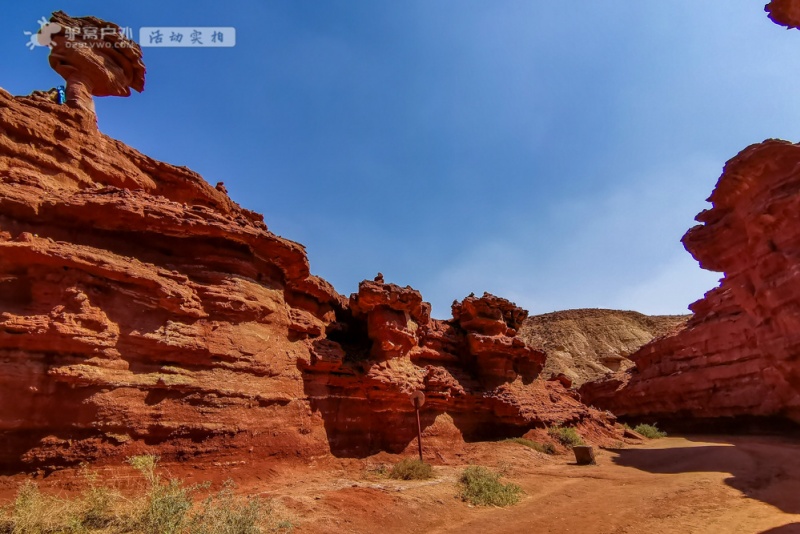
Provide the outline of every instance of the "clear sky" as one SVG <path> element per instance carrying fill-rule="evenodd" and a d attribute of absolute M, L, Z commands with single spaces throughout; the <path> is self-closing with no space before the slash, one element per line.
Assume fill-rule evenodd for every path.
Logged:
<path fill-rule="evenodd" d="M 774 136 L 797 141 L 800 125 L 800 34 L 772 25 L 763 11 L 764 0 L 575 1 L 363 0 L 306 2 L 294 0 L 97 2 L 30 0 L 4 3 L 0 29 L 0 86 L 17 95 L 58 85 L 61 79 L 48 67 L 45 49 L 28 50 L 23 32 L 38 29 L 37 20 L 59 8 L 74 16 L 94 15 L 137 30 L 143 26 L 234 26 L 238 46 L 224 49 L 145 48 L 146 92 L 127 98 L 96 99 L 101 130 L 154 157 L 198 171 L 212 184 L 223 180 L 233 200 L 264 215 L 270 230 L 306 245 L 313 272 L 332 282 L 340 293 L 348 294 L 381 270 L 389 281 L 418 288 L 434 306 L 434 316 L 446 318 L 452 301 L 484 290 L 509 298 L 534 313 L 580 307 L 624 308 L 650 313 L 680 313 L 715 284 L 720 275 L 702 271 L 678 241 L 708 198 L 726 160 L 748 145 Z"/>

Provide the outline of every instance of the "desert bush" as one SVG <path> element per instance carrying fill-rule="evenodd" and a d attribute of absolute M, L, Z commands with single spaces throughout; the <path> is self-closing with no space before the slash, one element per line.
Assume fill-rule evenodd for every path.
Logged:
<path fill-rule="evenodd" d="M 97 485 L 97 475 L 84 468 L 84 477 L 89 487 L 80 495 L 74 498 L 65 498 L 43 494 L 35 482 L 27 481 L 21 485 L 12 504 L 0 511 L 0 532 L 17 534 L 82 533 L 109 527 L 116 519 L 114 509 L 121 498 L 119 494 L 109 488 Z"/>
<path fill-rule="evenodd" d="M 460 488 L 459 495 L 461 499 L 472 504 L 479 505 L 505 506 L 517 503 L 522 492 L 520 487 L 512 483 L 504 484 L 500 482 L 500 475 L 492 472 L 481 466 L 469 466 L 464 471 L 459 480 Z"/>
<path fill-rule="evenodd" d="M 267 514 L 271 512 L 269 504 L 256 497 L 246 498 L 236 498 L 233 492 L 235 485 L 232 480 L 228 480 L 217 494 L 208 497 L 202 502 L 198 511 L 193 514 L 189 522 L 189 531 L 195 534 L 257 534 L 261 532 L 259 525 Z"/>
<path fill-rule="evenodd" d="M 566 447 L 580 446 L 585 445 L 584 441 L 574 428 L 555 426 L 548 429 L 549 435 Z"/>
<path fill-rule="evenodd" d="M 510 438 L 505 441 L 516 443 L 528 447 L 537 451 L 538 452 L 550 455 L 556 454 L 556 450 L 554 445 L 550 443 L 541 443 L 531 440 L 524 438 L 519 437 L 517 438 Z"/>
<path fill-rule="evenodd" d="M 389 474 L 390 478 L 406 480 L 422 480 L 431 478 L 433 474 L 433 470 L 431 465 L 417 459 L 407 458 L 397 462 Z"/>
<path fill-rule="evenodd" d="M 657 439 L 662 438 L 667 436 L 667 433 L 657 428 L 656 424 L 651 425 L 647 424 L 638 424 L 633 430 L 647 438 L 652 439 Z"/>
<path fill-rule="evenodd" d="M 78 511 L 81 529 L 101 529 L 110 525 L 119 519 L 117 512 L 122 496 L 116 491 L 111 488 L 98 484 L 98 474 L 90 470 L 86 464 L 82 464 L 81 469 L 87 488 L 75 501 Z"/>
<path fill-rule="evenodd" d="M 192 507 L 191 495 L 197 490 L 197 486 L 186 487 L 178 479 L 171 479 L 164 481 L 156 471 L 159 457 L 154 455 L 143 455 L 129 458 L 128 462 L 143 475 L 148 485 L 144 495 L 140 498 L 132 519 L 137 529 L 146 534 L 177 534 L 183 531 L 186 523 L 187 513 Z"/>
<path fill-rule="evenodd" d="M 13 502 L 5 511 L 7 518 L 4 527 L 4 532 L 26 534 L 42 534 L 63 531 L 66 526 L 61 519 L 54 516 L 53 512 L 60 507 L 55 498 L 43 495 L 40 491 L 37 484 L 31 481 L 26 481 L 19 488 Z"/>
<path fill-rule="evenodd" d="M 192 499 L 193 494 L 208 485 L 185 486 L 181 481 L 172 478 L 164 479 L 157 472 L 158 456 L 147 455 L 129 458 L 128 462 L 141 473 L 147 484 L 129 499 L 125 499 L 116 491 L 97 484 L 97 475 L 85 469 L 84 474 L 88 487 L 77 497 L 70 499 L 43 494 L 34 482 L 28 480 L 20 486 L 14 501 L 4 508 L 0 508 L 0 534 L 78 534 L 101 533 L 188 534 L 256 534 L 263 532 L 286 533 L 293 531 L 294 525 L 275 511 L 271 502 L 254 497 L 237 497 L 234 493 L 235 484 L 231 481 L 226 482 L 221 490 L 195 505 Z"/>
<path fill-rule="evenodd" d="M 26 481 L 20 487 L 12 504 L 4 512 L 5 518 L 2 524 L 2 532 L 17 534 L 68 534 L 85 532 L 87 528 L 83 525 L 82 516 L 82 507 L 79 501 L 59 498 L 41 493 L 37 484 L 31 481 Z"/>

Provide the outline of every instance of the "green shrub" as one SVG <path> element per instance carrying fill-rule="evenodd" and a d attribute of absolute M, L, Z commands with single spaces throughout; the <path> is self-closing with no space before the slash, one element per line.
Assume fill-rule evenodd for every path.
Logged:
<path fill-rule="evenodd" d="M 548 429 L 549 435 L 566 447 L 580 446 L 585 445 L 584 441 L 574 428 L 555 426 Z"/>
<path fill-rule="evenodd" d="M 500 475 L 492 472 L 481 466 L 471 466 L 466 468 L 459 479 L 460 489 L 459 495 L 461 499 L 472 504 L 479 505 L 507 506 L 518 502 L 522 491 L 520 487 L 512 483 L 504 484 L 499 481 Z"/>
<path fill-rule="evenodd" d="M 390 478 L 406 480 L 422 480 L 431 478 L 433 474 L 432 466 L 417 459 L 407 458 L 397 463 L 392 469 L 389 475 Z"/>
<path fill-rule="evenodd" d="M 652 439 L 657 439 L 662 438 L 667 436 L 667 433 L 657 428 L 656 424 L 651 425 L 647 424 L 638 424 L 633 430 L 647 438 Z"/>
<path fill-rule="evenodd" d="M 517 438 L 510 438 L 505 441 L 519 444 L 533 449 L 541 453 L 552 455 L 556 453 L 556 450 L 554 445 L 550 443 L 541 443 L 537 442 L 524 438 L 519 437 Z"/>

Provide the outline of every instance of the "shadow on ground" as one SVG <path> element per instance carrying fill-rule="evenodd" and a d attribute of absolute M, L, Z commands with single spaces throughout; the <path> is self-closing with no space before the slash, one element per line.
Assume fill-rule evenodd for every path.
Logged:
<path fill-rule="evenodd" d="M 718 472 L 731 474 L 724 482 L 743 493 L 746 497 L 759 500 L 775 507 L 786 513 L 800 513 L 800 462 L 796 461 L 800 454 L 800 443 L 796 440 L 784 438 L 747 436 L 726 438 L 714 437 L 691 437 L 686 439 L 705 444 L 688 447 L 670 447 L 668 441 L 662 442 L 666 447 L 633 449 L 616 449 L 612 451 L 619 455 L 613 460 L 616 464 L 658 474 L 674 474 L 692 472 Z M 800 533 L 800 525 L 793 524 L 768 531 L 781 534 Z"/>
<path fill-rule="evenodd" d="M 762 532 L 759 534 L 800 534 L 800 523 L 793 523 L 773 528 Z"/>

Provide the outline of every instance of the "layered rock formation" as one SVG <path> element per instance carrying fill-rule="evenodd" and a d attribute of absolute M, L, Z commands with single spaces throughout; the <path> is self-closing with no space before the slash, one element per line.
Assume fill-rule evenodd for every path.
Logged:
<path fill-rule="evenodd" d="M 305 252 L 300 245 L 271 234 L 259 215 L 241 208 L 190 170 L 158 162 L 96 131 L 94 115 L 80 107 L 58 106 L 45 99 L 15 98 L 0 89 L 0 297 L 0 429 L 3 433 L 0 462 L 7 464 L 20 461 L 44 462 L 74 455 L 101 453 L 110 444 L 132 440 L 160 441 L 170 438 L 234 437 L 245 429 L 252 434 L 276 432 L 273 453 L 282 451 L 281 436 L 290 434 L 292 447 L 306 448 L 311 440 L 296 429 L 311 427 L 311 418 L 295 369 L 297 359 L 308 352 L 288 338 L 291 332 L 321 332 L 341 299 L 327 283 L 310 275 Z"/>
<path fill-rule="evenodd" d="M 520 336 L 531 346 L 542 347 L 548 355 L 544 370 L 544 377 L 564 376 L 573 386 L 579 386 L 588 381 L 596 380 L 616 371 L 630 368 L 634 363 L 627 358 L 641 347 L 655 338 L 668 334 L 682 327 L 690 316 L 648 316 L 637 312 L 600 309 L 575 309 L 528 317 L 520 330 Z"/>
<path fill-rule="evenodd" d="M 631 357 L 637 365 L 630 371 L 603 382 L 586 384 L 580 391 L 584 401 L 611 410 L 618 415 L 641 416 L 662 420 L 685 417 L 714 418 L 743 415 L 784 417 L 800 422 L 800 146 L 785 141 L 769 140 L 749 147 L 728 162 L 709 200 L 713 207 L 698 214 L 697 220 L 702 223 L 688 231 L 683 240 L 686 249 L 707 269 L 726 273 L 720 285 L 690 307 L 694 313 L 684 330 L 646 345 Z"/>
<path fill-rule="evenodd" d="M 328 337 L 311 341 L 310 359 L 301 363 L 307 393 L 314 408 L 322 411 L 332 448 L 354 454 L 365 454 L 378 450 L 400 451 L 413 439 L 415 428 L 408 423 L 412 409 L 410 394 L 419 389 L 427 396 L 422 422 L 427 427 L 452 429 L 461 441 L 519 434 L 521 429 L 562 424 L 575 425 L 597 438 L 611 435 L 611 422 L 605 415 L 584 406 L 560 384 L 537 379 L 545 359 L 545 353 L 529 348 L 515 334 L 527 313 L 504 299 L 486 294 L 479 298 L 471 296 L 453 305 L 454 320 L 444 321 L 429 318 L 427 305 L 417 291 L 378 281 L 364 281 L 350 300 L 350 306 L 329 329 Z"/>
<path fill-rule="evenodd" d="M 43 94 L 15 98 L 0 90 L 0 468 L 59 464 L 106 456 L 124 456 L 153 446 L 161 454 L 189 455 L 225 451 L 283 455 L 333 454 L 362 455 L 381 450 L 402 451 L 414 440 L 415 421 L 409 395 L 419 389 L 428 396 L 422 415 L 430 455 L 473 438 L 513 435 L 554 423 L 578 425 L 588 438 L 612 439 L 612 420 L 582 404 L 560 384 L 536 379 L 546 357 L 515 335 L 527 313 L 505 300 L 487 294 L 454 304 L 452 321 L 434 321 L 419 292 L 378 281 L 362 283 L 357 294 L 345 300 L 325 281 L 311 275 L 303 246 L 270 233 L 261 216 L 240 207 L 226 195 L 223 184 L 212 187 L 193 171 L 154 160 L 98 131 L 91 105 L 58 106 Z M 128 86 L 137 89 L 145 69 L 132 57 L 103 58 L 66 55 L 54 47 L 55 66 L 73 83 L 93 94 L 125 94 Z M 80 105 L 84 90 L 74 91 Z"/>
<path fill-rule="evenodd" d="M 768 140 L 745 149 L 727 163 L 710 199 L 713 207 L 700 213 L 696 219 L 702 224 L 691 228 L 683 238 L 684 247 L 707 269 L 726 273 L 719 286 L 689 307 L 694 313 L 684 330 L 648 344 L 631 356 L 636 366 L 607 380 L 585 384 L 580 390 L 583 400 L 621 415 L 665 421 L 727 419 L 741 416 L 769 417 L 800 422 L 800 234 L 800 146 L 781 140 Z M 765 8 L 773 22 L 793 29 L 800 26 L 800 4 L 795 0 L 772 0 Z"/>

